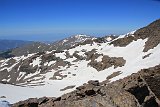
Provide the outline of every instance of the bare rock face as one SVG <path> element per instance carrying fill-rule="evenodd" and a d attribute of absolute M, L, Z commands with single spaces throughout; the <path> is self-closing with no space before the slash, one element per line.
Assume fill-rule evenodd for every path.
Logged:
<path fill-rule="evenodd" d="M 126 46 L 133 41 L 135 41 L 139 39 L 144 39 L 148 38 L 147 42 L 145 43 L 145 47 L 143 51 L 146 52 L 150 49 L 152 49 L 157 46 L 160 42 L 160 19 L 158 20 L 157 20 L 147 26 L 136 31 L 133 35 L 129 34 L 127 35 L 123 38 L 118 39 L 110 43 L 111 44 L 113 44 L 115 46 L 125 47 Z"/>
<path fill-rule="evenodd" d="M 154 67 L 156 68 L 146 69 L 142 70 L 141 75 L 142 73 L 142 76 L 147 83 L 150 88 L 152 91 L 157 97 L 158 98 L 160 99 L 160 90 L 158 89 L 160 86 L 159 82 L 160 84 L 160 73 L 159 66 Z M 152 72 L 149 71 L 152 70 Z"/>
<path fill-rule="evenodd" d="M 92 50 L 85 53 L 86 57 L 87 55 L 86 60 L 90 61 L 89 60 L 91 61 L 87 64 L 90 66 L 94 68 L 98 71 L 100 71 L 108 68 L 114 66 L 114 68 L 121 67 L 125 65 L 126 62 L 127 61 L 122 58 L 124 57 L 110 57 L 106 55 L 95 53 L 98 52 L 94 49 L 92 49 Z M 100 61 L 95 60 L 99 57 L 102 56 L 101 61 Z"/>
<path fill-rule="evenodd" d="M 157 20 L 152 23 L 146 27 L 140 29 L 135 32 L 135 37 L 138 38 L 145 39 L 143 38 L 148 38 L 148 40 L 145 44 L 145 47 L 143 51 L 146 52 L 150 49 L 152 49 L 157 46 L 160 42 L 160 19 L 158 20 Z"/>
<path fill-rule="evenodd" d="M 31 98 L 27 100 L 23 101 L 20 101 L 20 102 L 13 105 L 11 106 L 14 107 L 52 107 L 52 103 L 48 103 L 46 102 L 50 102 L 55 98 L 51 98 L 44 97 L 40 98 L 39 99 L 37 98 Z"/>
<path fill-rule="evenodd" d="M 75 85 L 70 85 L 72 86 L 68 86 L 62 89 L 60 89 L 60 91 L 64 91 L 68 89 L 71 89 L 75 87 Z"/>
<path fill-rule="evenodd" d="M 62 95 L 61 97 L 49 99 L 51 98 L 46 98 L 28 100 L 19 102 L 13 105 L 13 107 L 160 107 L 159 102 L 160 92 L 159 88 L 160 74 L 160 65 L 157 66 L 148 69 L 144 69 L 135 74 L 132 74 L 132 75 L 120 80 L 110 83 L 106 83 L 105 85 L 105 82 L 100 83 L 96 80 L 92 80 L 88 81 L 88 84 L 83 84 L 85 85 L 76 88 L 76 90 L 67 94 Z"/>
<path fill-rule="evenodd" d="M 126 35 L 126 37 L 118 39 L 110 43 L 111 44 L 113 44 L 115 46 L 125 47 L 126 46 L 134 40 L 136 40 L 136 38 L 132 36 L 128 35 Z"/>
<path fill-rule="evenodd" d="M 126 62 L 123 58 L 124 57 L 111 57 L 104 55 L 102 59 L 102 61 L 98 62 L 94 59 L 99 57 L 97 56 L 101 56 L 97 54 L 94 54 L 91 56 L 96 58 L 92 59 L 91 58 L 91 62 L 87 64 L 89 65 L 96 69 L 98 71 L 100 71 L 108 68 L 114 66 L 114 68 L 120 67 L 124 66 Z"/>

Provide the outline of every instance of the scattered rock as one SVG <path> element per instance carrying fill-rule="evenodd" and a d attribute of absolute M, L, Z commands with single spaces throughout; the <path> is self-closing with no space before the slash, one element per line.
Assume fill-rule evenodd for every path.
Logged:
<path fill-rule="evenodd" d="M 148 54 L 143 56 L 142 58 L 144 59 L 150 56 L 152 53 L 150 53 Z"/>
<path fill-rule="evenodd" d="M 99 86 L 99 81 L 97 80 L 92 80 L 88 81 L 88 84 L 94 85 L 95 86 Z"/>
<path fill-rule="evenodd" d="M 121 71 L 116 71 L 118 72 L 114 72 L 105 79 L 109 80 L 121 74 Z"/>
<path fill-rule="evenodd" d="M 72 86 L 68 86 L 62 89 L 59 90 L 62 91 L 63 91 L 74 88 L 76 86 L 74 85 L 70 85 Z"/>
<path fill-rule="evenodd" d="M 49 98 L 45 97 L 40 98 L 38 99 L 39 105 L 40 105 L 47 102 L 48 100 L 49 102 Z"/>
<path fill-rule="evenodd" d="M 0 96 L 0 98 L 6 98 L 6 96 Z"/>

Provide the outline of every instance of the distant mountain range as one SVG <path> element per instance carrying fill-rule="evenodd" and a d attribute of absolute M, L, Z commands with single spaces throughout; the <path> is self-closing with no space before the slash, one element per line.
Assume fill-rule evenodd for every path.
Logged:
<path fill-rule="evenodd" d="M 103 42 L 112 40 L 112 39 L 116 38 L 116 36 L 110 35 L 105 37 L 99 38 L 94 37 L 82 34 L 73 36 L 57 41 L 51 43 L 37 42 L 20 41 L 12 40 L 14 41 L 10 40 L 5 40 L 1 43 L 6 44 L 8 45 L 2 45 L 0 46 L 6 49 L 2 50 L 6 52 L 1 52 L 0 57 L 4 57 L 7 58 L 13 56 L 18 56 L 25 55 L 33 53 L 49 51 L 55 50 L 57 51 L 61 51 L 67 49 L 68 49 L 82 43 L 93 42 L 93 40 L 98 41 L 96 42 L 104 40 L 103 41 Z M 7 47 L 9 45 L 13 47 L 7 48 Z M 19 44 L 22 43 L 24 44 Z M 8 50 L 9 49 L 11 50 Z"/>
<path fill-rule="evenodd" d="M 29 44 L 34 43 L 32 41 L 28 41 L 16 40 L 4 40 L 0 39 L 0 52 L 4 51 L 15 48 L 23 46 Z"/>
<path fill-rule="evenodd" d="M 55 50 L 59 51 L 70 48 L 75 45 L 84 41 L 84 40 L 91 39 L 92 39 L 92 37 L 84 35 L 77 35 L 67 38 L 57 41 L 56 41 L 52 43 L 46 44 L 48 43 L 39 42 L 35 42 L 31 44 L 25 45 L 23 46 L 12 50 L 12 54 L 17 56 L 30 54 L 33 53 L 42 52 Z"/>

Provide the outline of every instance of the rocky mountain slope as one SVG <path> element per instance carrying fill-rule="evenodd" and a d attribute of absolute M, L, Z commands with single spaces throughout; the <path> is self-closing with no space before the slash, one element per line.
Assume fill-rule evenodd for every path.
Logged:
<path fill-rule="evenodd" d="M 46 97 L 59 97 L 57 98 L 46 98 L 34 99 L 28 100 L 24 102 L 15 104 L 17 106 L 25 104 L 29 107 L 30 103 L 28 104 L 26 103 L 31 101 L 36 102 L 35 106 L 42 106 L 46 107 L 47 103 L 53 106 L 58 107 L 73 107 L 77 106 L 86 107 L 86 106 L 93 107 L 106 107 L 107 104 L 110 107 L 149 107 L 150 103 L 156 105 L 155 107 L 157 107 L 159 95 L 157 89 L 157 88 L 152 85 L 155 81 L 155 86 L 158 80 L 159 82 L 159 68 L 160 60 L 158 60 L 160 53 L 160 25 L 159 27 L 160 20 L 157 20 L 149 25 L 134 32 L 129 33 L 118 37 L 108 41 L 106 37 L 90 40 L 86 40 L 82 43 L 78 43 L 70 48 L 59 51 L 56 50 L 34 53 L 0 60 L 0 80 L 2 84 L 0 84 L 0 96 L 2 96 L 0 99 L 6 100 L 12 103 L 29 98 L 48 96 Z M 145 75 L 141 69 L 151 71 L 151 75 L 148 71 Z M 99 80 L 97 81 L 91 81 L 83 86 L 82 85 L 90 80 Z M 60 97 L 59 96 L 65 94 L 67 95 Z M 136 95 L 140 92 L 142 95 Z M 132 75 L 132 73 L 138 73 Z M 149 82 L 153 80 L 153 83 Z M 139 71 L 143 74 L 137 72 Z M 152 73 L 154 71 L 157 73 Z M 66 94 L 68 92 L 72 93 Z M 144 93 L 141 91 L 144 90 Z M 126 101 L 125 99 L 130 100 Z M 102 89 L 102 91 L 98 91 Z M 103 98 L 103 94 L 105 94 Z"/>
<path fill-rule="evenodd" d="M 68 49 L 78 44 L 79 43 L 81 43 L 87 40 L 91 40 L 96 38 L 90 36 L 84 35 L 76 35 L 74 36 L 73 36 L 66 38 L 62 40 L 61 40 L 48 44 L 40 42 L 35 42 L 31 44 L 20 47 L 13 50 L 12 50 L 11 54 L 15 56 L 27 55 L 30 54 L 40 52 L 50 51 L 55 50 L 60 51 L 66 49 Z"/>

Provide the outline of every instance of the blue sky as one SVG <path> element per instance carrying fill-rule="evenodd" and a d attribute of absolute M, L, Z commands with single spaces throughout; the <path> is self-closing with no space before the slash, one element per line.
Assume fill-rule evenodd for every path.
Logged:
<path fill-rule="evenodd" d="M 139 28 L 144 26 L 157 19 L 160 18 L 160 0 L 0 0 L 0 39 L 14 39 L 29 40 L 52 41 L 76 34 L 86 34 L 96 36 L 103 36 L 109 34 L 122 34 Z"/>

